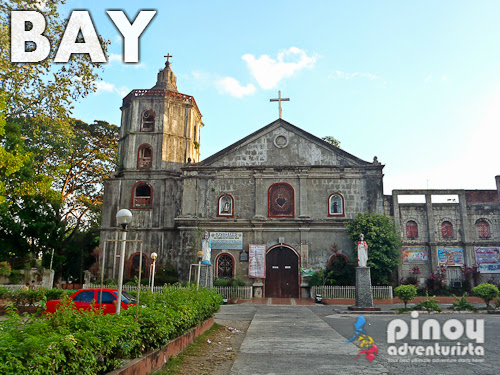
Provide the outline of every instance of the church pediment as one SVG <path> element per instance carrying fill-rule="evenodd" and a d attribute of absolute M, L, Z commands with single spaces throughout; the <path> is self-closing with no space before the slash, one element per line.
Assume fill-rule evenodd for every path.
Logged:
<path fill-rule="evenodd" d="M 200 162 L 199 165 L 216 167 L 227 166 L 237 167 L 246 166 L 257 166 L 261 165 L 270 166 L 364 166 L 373 164 L 362 160 L 295 126 L 283 120 L 279 119 L 264 127 L 206 159 Z"/>

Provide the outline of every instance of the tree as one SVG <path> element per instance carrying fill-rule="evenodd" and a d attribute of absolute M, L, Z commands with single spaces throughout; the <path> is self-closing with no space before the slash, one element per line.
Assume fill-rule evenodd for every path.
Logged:
<path fill-rule="evenodd" d="M 74 54 L 68 63 L 62 64 L 54 64 L 54 59 L 58 43 L 61 39 L 65 28 L 66 20 L 59 14 L 59 8 L 67 2 L 63 0 L 42 1 L 38 0 L 3 0 L 0 4 L 0 91 L 7 93 L 7 107 L 5 111 L 6 119 L 26 117 L 34 118 L 47 117 L 60 120 L 69 119 L 73 101 L 83 97 L 96 90 L 95 82 L 102 64 L 92 62 L 87 54 Z M 44 34 L 51 42 L 51 51 L 49 57 L 41 62 L 33 63 L 10 63 L 10 15 L 13 10 L 30 10 L 41 11 L 44 15 L 47 25 Z M 100 38 L 101 44 L 105 52 L 109 43 Z"/>
<path fill-rule="evenodd" d="M 401 244 L 392 219 L 384 215 L 369 213 L 358 214 L 358 215 L 353 221 L 346 223 L 348 234 L 352 241 L 356 244 L 359 240 L 359 235 L 364 233 L 364 238 L 368 245 L 368 259 L 367 266 L 371 267 L 372 280 L 375 285 L 387 285 L 395 282 L 395 274 L 400 261 L 400 248 Z M 356 254 L 356 249 L 353 253 Z"/>
<path fill-rule="evenodd" d="M 22 147 L 11 139 L 8 139 L 8 135 L 12 135 L 12 132 L 6 132 L 6 126 L 8 131 L 9 129 L 4 118 L 5 116 L 6 105 L 5 100 L 5 94 L 0 92 L 0 177 L 5 176 L 9 176 L 20 170 L 29 157 L 29 156 L 24 153 Z M 4 182 L 0 179 L 0 203 L 5 201 L 6 188 Z"/>
<path fill-rule="evenodd" d="M 337 139 L 332 136 L 327 136 L 320 138 L 325 141 L 338 148 L 340 148 L 340 144 L 341 142 L 337 140 Z"/>
<path fill-rule="evenodd" d="M 498 287 L 492 284 L 484 283 L 486 284 L 481 284 L 477 286 L 472 289 L 474 295 L 477 296 L 485 301 L 487 310 L 490 306 L 489 305 L 490 301 L 491 301 L 498 297 L 500 294 Z"/>
<path fill-rule="evenodd" d="M 0 244 L 3 249 L 0 253 L 2 259 L 8 260 L 10 256 L 16 258 L 16 264 L 22 264 L 34 258 L 41 250 L 44 254 L 44 265 L 48 266 L 54 252 L 53 264 L 58 276 L 62 275 L 62 266 L 70 257 L 68 253 L 74 236 L 96 226 L 101 209 L 103 193 L 102 180 L 114 171 L 117 152 L 118 127 L 102 121 L 97 121 L 91 125 L 72 119 L 72 130 L 68 138 L 59 138 L 45 132 L 35 133 L 26 142 L 25 147 L 32 151 L 30 162 L 4 180 L 9 192 L 6 202 L 0 206 L 0 216 L 3 225 L 0 231 Z M 96 244 L 85 246 L 89 252 Z M 22 122 L 26 126 L 36 127 Z M 91 242 L 95 241 L 83 236 Z M 96 237 L 95 230 L 92 235 Z"/>
<path fill-rule="evenodd" d="M 405 306 L 406 309 L 407 307 L 407 303 L 412 300 L 414 299 L 414 298 L 417 294 L 417 288 L 413 285 L 401 285 L 394 289 L 394 295 L 404 302 Z"/>

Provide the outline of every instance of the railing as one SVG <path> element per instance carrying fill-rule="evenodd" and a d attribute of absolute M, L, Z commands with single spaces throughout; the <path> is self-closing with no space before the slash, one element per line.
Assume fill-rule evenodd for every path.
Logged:
<path fill-rule="evenodd" d="M 201 117 L 201 113 L 194 98 L 192 96 L 176 92 L 164 90 L 140 89 L 138 90 L 132 90 L 123 100 L 123 104 L 125 104 L 135 97 L 151 96 L 160 97 L 168 96 L 176 98 L 193 104 L 197 111 Z"/>
<path fill-rule="evenodd" d="M 127 291 L 128 292 L 133 291 L 137 291 L 137 285 L 123 285 L 122 288 L 123 291 Z M 92 288 L 101 288 L 101 284 L 96 284 L 92 283 L 89 285 L 85 287 Z M 153 291 L 154 292 L 161 292 L 163 288 L 163 286 L 154 286 Z M 150 291 L 151 289 L 152 288 L 146 285 L 142 285 L 141 287 L 141 291 Z M 117 285 L 103 285 L 103 288 L 106 288 L 117 289 Z"/>
<path fill-rule="evenodd" d="M 24 284 L 20 285 L 0 285 L 0 286 L 8 289 L 12 291 L 26 288 L 26 285 Z M 37 288 L 41 286 L 40 285 L 36 285 Z"/>
<path fill-rule="evenodd" d="M 250 286 L 239 287 L 221 286 L 216 286 L 215 288 L 217 292 L 218 293 L 224 297 L 222 298 L 231 299 L 229 298 L 246 299 L 251 299 L 253 295 L 253 288 Z"/>
<path fill-rule="evenodd" d="M 243 299 L 251 299 L 253 296 L 253 289 L 251 286 L 235 287 L 226 286 L 228 287 L 215 286 L 214 288 L 219 294 L 228 299 L 232 298 Z M 123 285 L 123 290 L 128 292 L 137 290 L 137 285 Z M 101 288 L 100 284 L 92 283 L 85 287 L 92 288 Z M 161 292 L 163 287 L 164 286 L 155 286 L 153 290 L 155 292 Z M 148 291 L 151 289 L 146 285 L 141 285 L 141 291 Z M 103 288 L 117 288 L 117 285 L 104 285 Z"/>
<path fill-rule="evenodd" d="M 334 298 L 353 299 L 356 297 L 356 293 L 355 286 L 312 286 L 311 289 L 311 296 L 315 296 L 317 294 L 321 295 L 323 298 L 336 299 Z M 378 299 L 393 299 L 393 291 L 392 286 L 372 286 L 372 292 L 373 298 Z"/>

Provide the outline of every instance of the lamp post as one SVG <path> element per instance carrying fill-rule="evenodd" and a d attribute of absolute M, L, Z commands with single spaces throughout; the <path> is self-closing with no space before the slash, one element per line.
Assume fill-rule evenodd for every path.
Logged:
<path fill-rule="evenodd" d="M 203 254 L 202 250 L 197 252 L 198 260 L 198 267 L 197 284 L 197 289 L 199 289 L 200 282 L 201 268 L 201 262 Z"/>
<path fill-rule="evenodd" d="M 117 300 L 116 314 L 120 314 L 121 306 L 122 295 L 123 281 L 124 263 L 126 244 L 127 230 L 127 226 L 131 223 L 132 219 L 132 213 L 126 209 L 122 209 L 118 211 L 116 216 L 117 222 L 121 227 L 122 234 L 121 245 L 120 265 L 119 270 Z"/>
<path fill-rule="evenodd" d="M 151 259 L 153 260 L 152 271 L 151 291 L 152 293 L 153 291 L 154 285 L 155 269 L 155 265 L 157 257 L 157 253 L 155 252 L 154 251 L 151 255 Z"/>

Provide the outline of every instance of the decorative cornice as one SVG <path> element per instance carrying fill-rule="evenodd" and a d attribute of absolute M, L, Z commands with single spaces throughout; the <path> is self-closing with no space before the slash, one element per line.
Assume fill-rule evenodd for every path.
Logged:
<path fill-rule="evenodd" d="M 147 89 L 137 89 L 131 91 L 123 100 L 123 106 L 129 103 L 133 98 L 142 97 L 169 97 L 182 100 L 183 101 L 192 104 L 195 108 L 198 114 L 202 117 L 202 115 L 193 96 L 167 90 Z"/>

